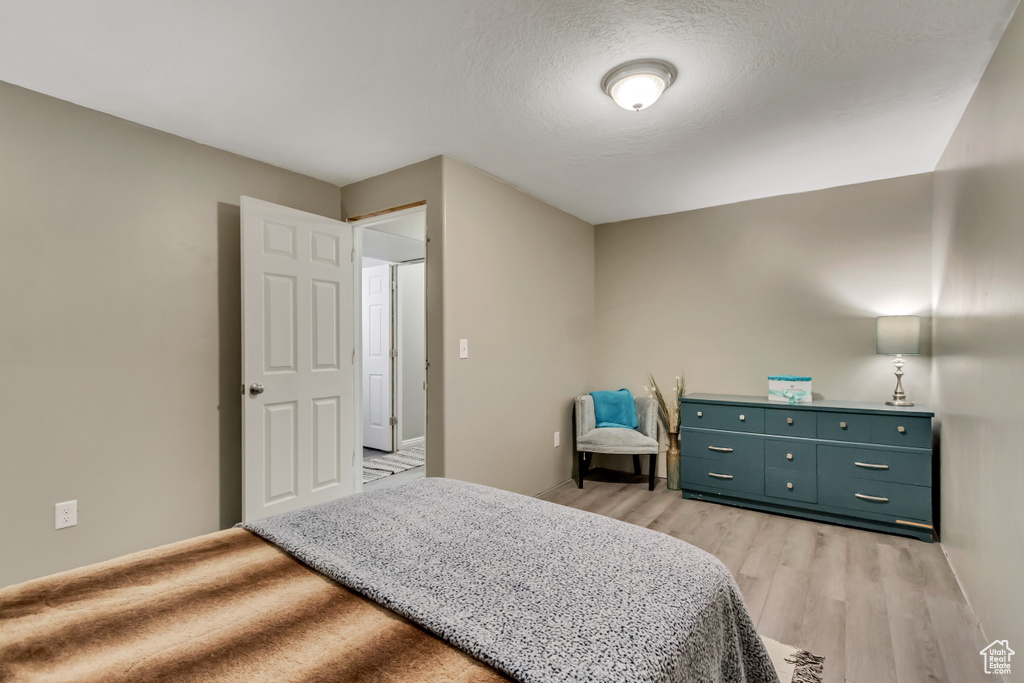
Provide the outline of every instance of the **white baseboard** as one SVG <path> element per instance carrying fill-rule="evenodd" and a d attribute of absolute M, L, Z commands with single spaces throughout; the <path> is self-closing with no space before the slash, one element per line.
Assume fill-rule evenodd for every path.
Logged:
<path fill-rule="evenodd" d="M 412 439 L 406 440 L 402 440 L 400 449 L 406 449 L 418 446 L 421 446 L 425 444 L 425 437 L 419 437 Z"/>

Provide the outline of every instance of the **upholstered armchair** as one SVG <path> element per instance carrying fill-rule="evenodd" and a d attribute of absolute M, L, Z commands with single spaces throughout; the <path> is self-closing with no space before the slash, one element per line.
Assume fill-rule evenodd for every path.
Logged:
<path fill-rule="evenodd" d="M 641 474 L 640 455 L 649 455 L 649 489 L 654 490 L 657 455 L 659 449 L 657 407 L 654 401 L 645 397 L 635 397 L 638 428 L 634 429 L 608 427 L 597 428 L 593 397 L 589 394 L 576 396 L 574 404 L 575 444 L 578 469 L 577 486 L 582 489 L 584 477 L 590 466 L 593 453 L 632 455 L 635 475 Z"/>

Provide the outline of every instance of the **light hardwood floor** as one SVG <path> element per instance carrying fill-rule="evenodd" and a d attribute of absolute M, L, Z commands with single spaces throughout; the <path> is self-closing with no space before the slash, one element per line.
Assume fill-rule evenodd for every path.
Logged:
<path fill-rule="evenodd" d="M 647 491 L 646 478 L 600 469 L 589 474 L 581 491 L 571 480 L 538 496 L 543 499 L 615 518 L 678 537 L 717 556 L 733 572 L 759 633 L 825 657 L 825 682 L 867 683 L 935 681 L 965 682 L 998 680 L 984 674 L 979 650 L 987 644 L 938 544 L 767 514 L 706 502 L 682 499 L 679 492 L 668 491 L 663 479 L 653 492 Z"/>

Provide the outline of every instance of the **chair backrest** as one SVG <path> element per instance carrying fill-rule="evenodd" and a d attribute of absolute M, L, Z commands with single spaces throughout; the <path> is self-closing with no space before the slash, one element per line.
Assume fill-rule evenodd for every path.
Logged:
<path fill-rule="evenodd" d="M 596 416 L 594 407 L 593 398 L 590 394 L 585 394 L 576 397 L 574 403 L 574 412 L 577 438 L 596 428 Z M 634 396 L 638 420 L 638 430 L 642 433 L 653 438 L 657 438 L 657 407 L 654 401 L 646 397 L 640 396 Z"/>
<path fill-rule="evenodd" d="M 575 402 L 575 414 L 576 432 L 577 436 L 581 436 L 596 428 L 596 415 L 593 401 L 593 397 L 589 394 L 585 394 L 576 397 Z"/>

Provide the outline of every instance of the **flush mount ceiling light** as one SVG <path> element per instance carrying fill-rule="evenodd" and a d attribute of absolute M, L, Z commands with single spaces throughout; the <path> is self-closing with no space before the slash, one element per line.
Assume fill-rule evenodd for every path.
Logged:
<path fill-rule="evenodd" d="M 676 78 L 677 73 L 674 67 L 666 61 L 655 59 L 640 59 L 625 63 L 609 71 L 602 80 L 602 89 L 623 109 L 639 111 L 648 107 L 655 102 Z"/>

